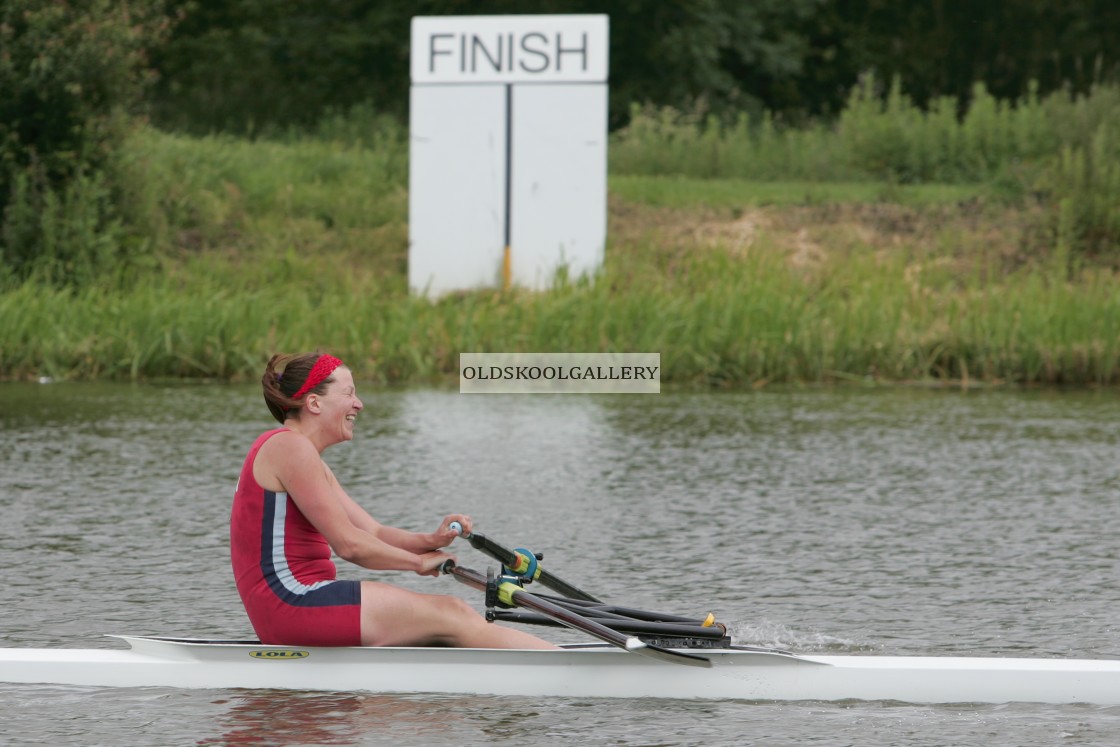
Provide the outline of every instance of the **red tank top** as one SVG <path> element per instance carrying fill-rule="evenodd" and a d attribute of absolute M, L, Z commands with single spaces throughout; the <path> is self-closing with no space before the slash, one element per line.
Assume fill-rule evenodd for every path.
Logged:
<path fill-rule="evenodd" d="M 331 550 L 324 536 L 307 520 L 287 493 L 266 490 L 258 485 L 253 475 L 253 466 L 259 450 L 268 439 L 288 429 L 278 428 L 261 434 L 253 444 L 244 462 L 234 497 L 230 526 L 231 556 L 237 587 L 243 599 L 247 601 L 259 594 L 271 594 L 291 604 L 300 604 L 301 597 L 336 578 L 336 568 L 331 559 Z"/>

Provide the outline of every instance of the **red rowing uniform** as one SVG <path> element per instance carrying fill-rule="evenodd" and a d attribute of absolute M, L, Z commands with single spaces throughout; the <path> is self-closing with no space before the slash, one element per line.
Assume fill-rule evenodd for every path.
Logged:
<path fill-rule="evenodd" d="M 287 493 L 264 490 L 253 476 L 253 464 L 262 445 L 271 437 L 287 429 L 279 428 L 264 433 L 256 439 L 243 464 L 233 503 L 230 530 L 232 564 L 238 590 L 255 631 L 262 643 L 313 646 L 361 646 L 360 604 L 361 588 L 358 581 L 338 580 L 329 545 L 324 537 L 305 517 Z"/>

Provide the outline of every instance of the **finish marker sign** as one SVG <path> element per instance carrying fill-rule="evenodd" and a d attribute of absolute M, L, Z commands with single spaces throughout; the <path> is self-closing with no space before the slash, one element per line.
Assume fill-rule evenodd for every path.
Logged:
<path fill-rule="evenodd" d="M 432 296 L 458 291 L 512 286 L 544 290 L 561 274 L 571 279 L 597 272 L 602 263 L 606 236 L 608 17 L 604 15 L 422 16 L 412 19 L 411 56 L 409 215 L 409 285 L 412 292 Z"/>
<path fill-rule="evenodd" d="M 608 78 L 608 17 L 600 15 L 490 16 L 417 17 L 413 19 L 411 73 L 413 84 L 424 83 L 606 82 Z"/>

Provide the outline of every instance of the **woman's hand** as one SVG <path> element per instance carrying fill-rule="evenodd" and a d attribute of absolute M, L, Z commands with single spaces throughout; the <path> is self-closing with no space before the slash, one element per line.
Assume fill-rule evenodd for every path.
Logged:
<path fill-rule="evenodd" d="M 421 567 L 415 572 L 419 575 L 424 576 L 439 576 L 441 566 L 448 560 L 457 562 L 456 556 L 440 551 L 432 551 L 419 556 L 421 561 Z"/>
<path fill-rule="evenodd" d="M 433 548 L 439 548 L 448 546 L 460 535 L 470 535 L 472 527 L 472 522 L 469 516 L 458 514 L 445 516 L 439 528 L 431 535 L 433 540 Z M 458 525 L 452 528 L 453 523 Z"/>

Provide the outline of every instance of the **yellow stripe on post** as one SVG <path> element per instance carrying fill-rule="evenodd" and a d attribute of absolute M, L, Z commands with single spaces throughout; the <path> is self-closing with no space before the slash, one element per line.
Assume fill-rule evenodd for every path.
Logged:
<path fill-rule="evenodd" d="M 504 248 L 504 252 L 502 266 L 502 290 L 504 291 L 509 290 L 511 283 L 511 247 L 507 244 Z"/>

